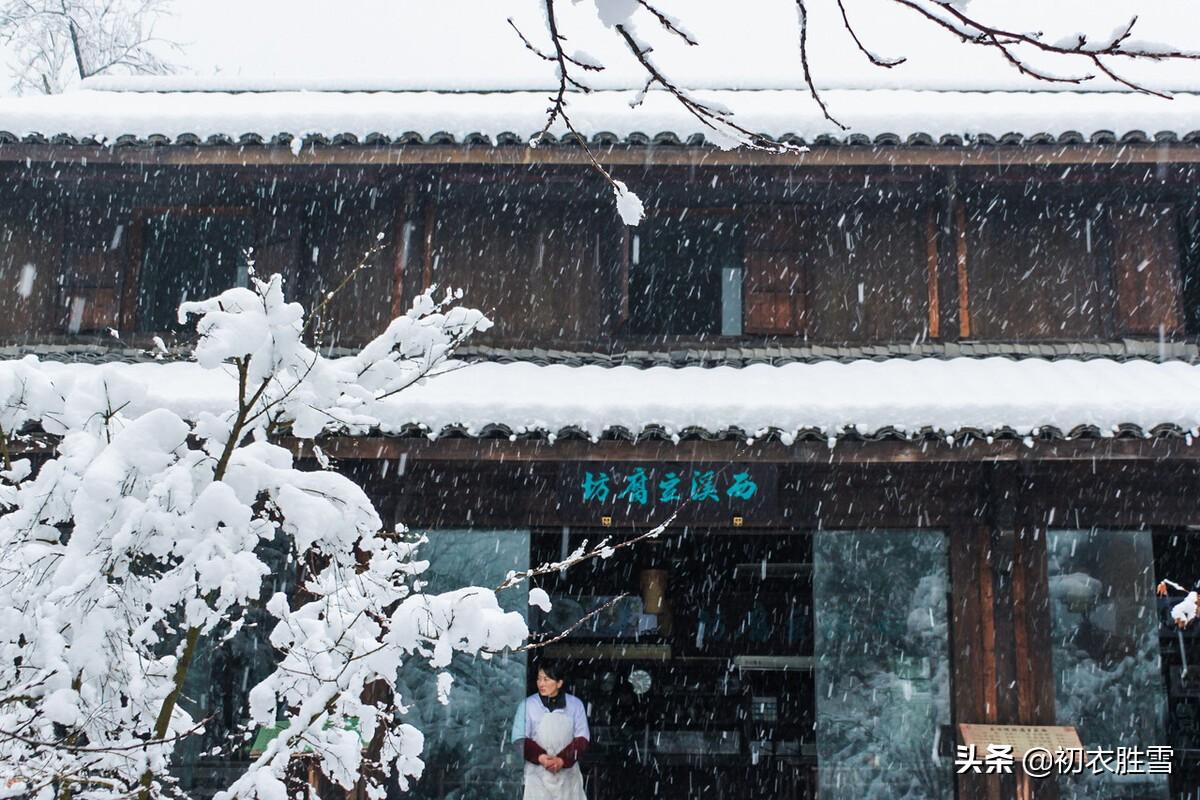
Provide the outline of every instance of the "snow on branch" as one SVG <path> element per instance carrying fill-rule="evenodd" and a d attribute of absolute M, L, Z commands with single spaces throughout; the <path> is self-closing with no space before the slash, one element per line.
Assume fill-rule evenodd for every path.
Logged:
<path fill-rule="evenodd" d="M 237 386 L 226 408 L 185 419 L 167 408 L 145 408 L 146 386 L 107 369 L 55 383 L 36 358 L 0 363 L 0 441 L 6 458 L 0 481 L 0 688 L 0 787 L 37 799 L 148 800 L 174 792 L 169 768 L 177 744 L 206 727 L 183 710 L 183 687 L 199 649 L 236 635 L 252 609 L 267 613 L 278 664 L 249 694 L 253 724 L 284 729 L 250 768 L 218 797 L 279 800 L 289 797 L 289 767 L 302 752 L 332 782 L 380 798 L 388 775 L 420 775 L 423 735 L 402 720 L 406 703 L 394 684 L 401 662 L 412 656 L 441 669 L 455 652 L 487 654 L 519 648 L 529 635 L 521 614 L 501 610 L 494 590 L 474 586 L 432 596 L 415 580 L 427 566 L 405 529 L 387 530 L 363 488 L 336 471 L 299 469 L 291 452 L 269 441 L 279 430 L 306 436 L 368 424 L 375 404 L 452 366 L 447 360 L 461 340 L 490 324 L 481 312 L 455 305 L 461 295 L 425 293 L 355 358 L 328 360 L 305 343 L 305 311 L 285 299 L 278 275 L 180 307 L 180 320 L 195 319 L 198 338 L 193 356 L 203 369 L 233 377 Z M 39 427 L 59 438 L 55 454 L 38 469 L 10 460 L 8 445 Z M 284 551 L 301 578 L 295 590 L 267 595 L 266 543 Z"/>
<path fill-rule="evenodd" d="M 0 6 L 0 39 L 12 47 L 16 58 L 18 92 L 29 91 L 48 94 L 60 92 L 70 84 L 95 75 L 117 72 L 129 74 L 167 74 L 173 68 L 160 54 L 177 46 L 154 35 L 155 24 L 168 10 L 170 0 L 5 0 Z"/>
<path fill-rule="evenodd" d="M 678 513 L 677 511 L 659 525 L 632 538 L 610 545 L 611 539 L 607 537 L 598 544 L 589 549 L 586 540 L 574 551 L 559 562 L 550 562 L 526 571 L 510 571 L 503 582 L 494 590 L 499 592 L 519 585 L 535 577 L 557 573 L 591 559 L 598 558 L 607 559 L 619 550 L 631 547 L 645 540 L 658 537 L 672 524 Z"/>
<path fill-rule="evenodd" d="M 1162 97 L 1169 95 L 1124 74 L 1120 64 L 1135 61 L 1200 61 L 1200 54 L 1162 43 L 1136 40 L 1133 35 L 1138 17 L 1125 18 L 1109 35 L 1096 42 L 1079 33 L 1053 42 L 1038 31 L 1028 32 L 994 24 L 971 10 L 971 0 L 886 0 L 895 6 L 917 14 L 932 28 L 952 34 L 964 43 L 998 52 L 1017 72 L 1042 82 L 1078 85 L 1101 75 L 1130 90 Z M 665 91 L 723 147 L 743 147 L 780 153 L 803 148 L 774 141 L 739 124 L 733 111 L 698 95 L 672 76 L 669 69 L 652 57 L 653 48 L 638 31 L 637 16 L 652 18 L 668 37 L 689 47 L 701 47 L 700 39 L 687 30 L 682 20 L 663 12 L 653 0 L 589 0 L 600 23 L 615 35 L 640 68 L 645 82 L 636 104 L 651 89 Z M 544 127 L 530 142 L 534 146 L 544 139 L 554 125 L 561 123 L 582 147 L 592 166 L 611 185 L 623 221 L 635 226 L 642 217 L 642 202 L 600 162 L 569 115 L 571 93 L 590 93 L 587 75 L 602 71 L 605 65 L 578 51 L 570 51 L 556 11 L 557 0 L 541 0 L 550 46 L 542 48 L 508 19 L 524 46 L 543 60 L 553 64 L 559 84 L 547 110 Z M 903 56 L 883 56 L 871 47 L 854 24 L 855 0 L 794 0 L 797 18 L 798 64 L 802 82 L 827 121 L 847 129 L 828 106 L 818 83 L 819 64 L 812 63 L 809 44 L 812 33 L 809 9 L 819 2 L 836 5 L 837 18 L 857 50 L 875 67 L 890 69 L 907 61 Z M 1059 75 L 1027 58 L 1035 53 L 1069 65 L 1082 65 L 1082 72 Z"/>
<path fill-rule="evenodd" d="M 1200 54 L 1163 44 L 1137 41 L 1131 38 L 1138 19 L 1136 15 L 1123 22 L 1108 38 L 1100 42 L 1092 42 L 1082 33 L 1057 41 L 1047 41 L 1042 33 L 1017 31 L 993 24 L 970 12 L 970 0 L 887 0 L 897 6 L 913 11 L 935 28 L 949 32 L 964 43 L 996 51 L 1019 73 L 1046 83 L 1080 84 L 1101 74 L 1132 91 L 1167 98 L 1171 95 L 1126 77 L 1115 63 L 1123 60 L 1176 61 L 1200 60 Z M 847 127 L 829 112 L 809 66 L 808 40 L 809 6 L 815 0 L 796 0 L 799 31 L 799 53 L 805 85 L 827 119 L 843 128 Z M 835 0 L 844 30 L 849 34 L 858 50 L 876 67 L 891 68 L 905 62 L 905 58 L 886 58 L 878 55 L 864 44 L 847 11 L 848 0 Z M 1083 64 L 1092 71 L 1073 75 L 1059 75 L 1031 63 L 1023 54 L 1022 50 L 1039 52 L 1069 64 Z"/>
<path fill-rule="evenodd" d="M 797 149 L 793 146 L 776 142 L 742 127 L 734 119 L 731 111 L 714 102 L 702 99 L 674 80 L 652 60 L 650 46 L 638 36 L 633 14 L 640 9 L 651 15 L 668 34 L 690 46 L 698 46 L 699 42 L 684 26 L 681 21 L 658 8 L 651 0 L 594 0 L 597 15 L 604 25 L 615 32 L 646 73 L 646 84 L 642 94 L 656 86 L 667 92 L 692 116 L 708 129 L 719 144 L 726 147 L 748 146 L 757 149 L 779 152 Z M 550 45 L 549 51 L 539 47 L 510 18 L 508 22 L 526 48 L 543 60 L 554 64 L 558 86 L 549 106 L 543 128 L 530 142 L 536 147 L 548 134 L 551 127 L 561 122 L 583 150 L 592 166 L 611 186 L 620 216 L 626 225 L 635 226 L 641 221 L 644 211 L 642 200 L 622 182 L 614 178 L 598 159 L 571 119 L 569 96 L 571 92 L 590 93 L 585 74 L 602 71 L 605 67 L 583 52 L 567 52 L 567 37 L 562 33 L 556 10 L 556 0 L 543 0 L 542 7 Z"/>

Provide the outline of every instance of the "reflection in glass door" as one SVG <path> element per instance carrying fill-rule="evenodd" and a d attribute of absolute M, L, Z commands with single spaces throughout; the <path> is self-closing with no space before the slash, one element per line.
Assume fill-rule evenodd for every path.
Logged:
<path fill-rule="evenodd" d="M 454 679 L 450 704 L 444 705 L 437 701 L 435 671 L 418 657 L 407 658 L 397 678 L 397 691 L 410 708 L 405 720 L 425 733 L 424 772 L 407 793 L 393 792 L 394 797 L 415 800 L 507 800 L 521 795 L 521 765 L 507 739 L 513 714 L 526 693 L 526 658 L 524 652 L 485 659 L 456 654 L 448 670 Z M 436 530 L 428 532 L 428 542 L 419 547 L 419 558 L 430 561 L 430 567 L 420 578 L 429 582 L 426 591 L 434 594 L 473 585 L 488 587 L 499 586 L 509 571 L 529 568 L 529 530 Z M 503 609 L 527 614 L 528 587 L 523 585 L 498 594 Z"/>
<path fill-rule="evenodd" d="M 948 760 L 938 756 L 939 731 L 950 722 L 947 594 L 949 590 L 946 537 L 939 532 L 847 531 L 815 533 L 813 542 L 815 630 L 817 751 L 821 800 L 935 800 L 952 797 L 953 778 Z"/>
<path fill-rule="evenodd" d="M 1149 531 L 1091 530 L 1049 530 L 1047 539 L 1057 718 L 1059 724 L 1077 726 L 1084 749 L 1107 748 L 1114 757 L 1117 747 L 1144 749 L 1165 743 L 1165 693 L 1160 659 L 1152 535 Z M 1105 768 L 1098 775 L 1085 768 L 1080 775 L 1064 776 L 1060 781 L 1062 800 L 1164 800 L 1169 796 L 1168 775 L 1135 774 L 1119 775 Z"/>

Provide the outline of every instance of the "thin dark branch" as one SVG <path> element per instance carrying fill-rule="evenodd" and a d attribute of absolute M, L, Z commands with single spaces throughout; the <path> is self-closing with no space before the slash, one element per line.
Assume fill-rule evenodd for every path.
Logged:
<path fill-rule="evenodd" d="M 658 9 L 647 0 L 637 0 L 638 4 L 654 16 L 655 16 L 664 29 L 678 37 L 690 46 L 698 46 L 698 42 L 692 36 L 682 29 L 669 17 Z"/>
<path fill-rule="evenodd" d="M 613 606 L 622 599 L 630 595 L 626 592 L 615 597 L 582 617 L 576 622 L 549 639 L 539 642 L 530 642 L 514 649 L 515 652 L 524 652 L 542 648 L 560 641 L 564 639 L 587 622 Z"/>
<path fill-rule="evenodd" d="M 168 737 L 143 741 L 127 745 L 99 746 L 84 746 L 72 745 L 65 742 L 45 742 L 26 737 L 12 732 L 0 731 L 0 737 L 16 740 L 33 747 L 77 753 L 117 753 L 141 750 L 177 741 L 199 732 L 214 717 L 208 716 L 187 730 Z"/>
<path fill-rule="evenodd" d="M 775 142 L 734 122 L 729 112 L 709 105 L 698 99 L 670 80 L 650 58 L 650 48 L 639 41 L 626 26 L 619 24 L 614 28 L 625 42 L 629 50 L 654 82 L 658 84 L 669 93 L 694 117 L 702 124 L 715 132 L 727 135 L 732 132 L 738 136 L 747 147 L 773 152 L 782 152 L 793 148 Z"/>
<path fill-rule="evenodd" d="M 860 39 L 850 21 L 845 7 L 844 0 L 837 0 L 837 4 L 842 17 L 844 26 L 859 50 L 873 65 L 885 68 L 891 68 L 899 65 L 907 61 L 904 57 L 889 59 L 879 56 L 867 48 Z"/>
<path fill-rule="evenodd" d="M 550 562 L 529 570 L 510 573 L 502 583 L 496 588 L 497 592 L 516 586 L 531 578 L 557 572 L 593 558 L 608 558 L 618 550 L 631 547 L 647 539 L 657 537 L 671 525 L 682 508 L 681 505 L 667 520 L 655 527 L 631 539 L 610 546 L 607 538 L 588 551 L 572 555 L 560 562 Z"/>
<path fill-rule="evenodd" d="M 997 49 L 1018 71 L 1042 81 L 1077 84 L 1090 79 L 1095 75 L 1068 77 L 1053 76 L 1032 67 L 1011 49 L 1016 46 L 1028 47 L 1047 54 L 1068 58 L 1079 58 L 1091 63 L 1099 73 L 1136 92 L 1169 98 L 1169 94 L 1156 90 L 1125 77 L 1112 68 L 1104 59 L 1148 60 L 1153 61 L 1185 60 L 1200 61 L 1200 53 L 1176 49 L 1157 51 L 1140 48 L 1126 49 L 1123 45 L 1129 38 L 1138 18 L 1133 16 L 1121 32 L 1102 46 L 1090 46 L 1086 37 L 1080 35 L 1073 44 L 1058 44 L 1045 41 L 1040 34 L 1018 32 L 990 25 L 946 2 L 935 2 L 936 7 L 950 17 L 943 16 L 917 0 L 891 0 L 899 5 L 910 9 L 936 25 L 954 34 L 966 43 Z"/>
<path fill-rule="evenodd" d="M 546 53 L 536 46 L 527 38 L 514 21 L 512 17 L 508 17 L 507 22 L 517 35 L 525 47 L 543 60 L 550 62 L 556 62 L 556 57 Z"/>
<path fill-rule="evenodd" d="M 848 128 L 831 115 L 818 90 L 813 79 L 808 57 L 807 37 L 808 33 L 808 12 L 804 0 L 796 0 L 799 26 L 799 49 L 803 78 L 812 98 L 816 102 L 825 118 L 843 130 Z"/>

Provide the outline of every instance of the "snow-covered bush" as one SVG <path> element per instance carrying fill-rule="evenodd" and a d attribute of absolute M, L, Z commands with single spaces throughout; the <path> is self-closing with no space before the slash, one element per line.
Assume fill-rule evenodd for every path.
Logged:
<path fill-rule="evenodd" d="M 0 518 L 0 796 L 115 798 L 172 794 L 170 767 L 177 744 L 205 726 L 181 710 L 179 697 L 197 650 L 207 640 L 235 635 L 259 600 L 269 568 L 260 545 L 281 542 L 304 569 L 297 592 L 271 596 L 264 609 L 276 621 L 270 635 L 278 665 L 249 695 L 253 724 L 284 729 L 219 797 L 284 800 L 290 762 L 300 752 L 329 779 L 348 788 L 361 779 L 370 797 L 382 796 L 384 775 L 418 776 L 423 735 L 401 719 L 405 698 L 395 695 L 395 676 L 404 658 L 420 658 L 441 670 L 455 651 L 488 654 L 519 646 L 529 633 L 520 614 L 502 611 L 493 590 L 474 587 L 434 596 L 421 593 L 416 545 L 400 531 L 385 530 L 371 501 L 357 484 L 336 472 L 298 470 L 291 451 L 270 441 L 273 433 L 309 437 L 325 432 L 370 429 L 376 404 L 448 366 L 447 357 L 465 336 L 490 324 L 482 314 L 424 294 L 354 359 L 327 360 L 305 344 L 305 314 L 299 305 L 285 301 L 279 275 L 180 308 L 181 320 L 195 318 L 199 339 L 193 356 L 205 370 L 232 372 L 237 386 L 226 407 L 185 419 L 169 409 L 144 407 L 145 387 L 104 370 L 56 384 L 35 358 L 0 363 L 0 503 L 5 513 Z M 55 452 L 38 466 L 9 458 L 14 440 L 36 426 L 56 438 Z"/>

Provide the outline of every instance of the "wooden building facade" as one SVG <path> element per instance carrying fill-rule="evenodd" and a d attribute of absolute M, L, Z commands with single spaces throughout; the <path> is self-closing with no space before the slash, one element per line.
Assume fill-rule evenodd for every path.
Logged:
<path fill-rule="evenodd" d="M 596 352 L 777 343 L 832 346 L 931 343 L 1113 342 L 1136 337 L 1181 342 L 1198 322 L 1188 317 L 1200 222 L 1194 192 L 1196 167 L 1187 163 L 923 167 L 886 164 L 849 167 L 656 166 L 615 172 L 652 192 L 647 222 L 633 232 L 613 216 L 605 183 L 576 166 L 383 166 L 328 163 L 309 166 L 98 164 L 84 156 L 27 167 L 15 145 L 13 158 L 0 166 L 12 200 L 5 210 L 5 276 L 24 291 L 0 333 L 6 342 L 90 343 L 115 328 L 137 343 L 172 331 L 174 298 L 238 280 L 244 250 L 252 247 L 258 272 L 283 270 L 293 291 L 314 305 L 352 271 L 382 233 L 383 247 L 327 311 L 335 347 L 361 344 L 416 293 L 433 283 L 467 289 L 473 303 L 493 311 L 499 325 L 484 337 L 486 345 Z M 209 271 L 185 278 L 178 262 L 186 251 L 212 261 Z M 237 149 L 227 160 L 253 160 Z"/>
<path fill-rule="evenodd" d="M 585 762 L 590 798 L 1195 798 L 1200 782 L 1200 684 L 1189 670 L 1196 633 L 1176 630 L 1153 587 L 1164 577 L 1189 586 L 1200 578 L 1200 455 L 1184 410 L 1153 425 L 1055 427 L 1057 418 L 1086 419 L 1076 408 L 1031 431 L 998 417 L 993 426 L 751 431 L 727 424 L 665 430 L 662 419 L 595 432 L 508 426 L 327 437 L 321 449 L 368 486 L 387 515 L 429 535 L 434 586 L 488 580 L 611 536 L 617 542 L 677 513 L 664 535 L 544 582 L 556 609 L 544 615 L 513 596 L 537 633 L 549 633 L 625 593 L 606 616 L 544 651 L 571 664 L 573 691 L 589 703 L 594 742 Z M 498 323 L 460 351 L 466 361 L 657 370 L 991 357 L 1070 366 L 1096 360 L 1193 366 L 1200 354 L 1200 143 L 1182 136 L 1047 137 L 967 142 L 923 137 L 819 144 L 790 153 L 726 152 L 671 136 L 592 140 L 596 155 L 647 199 L 647 219 L 635 229 L 619 224 L 608 187 L 569 140 L 536 150 L 492 139 L 283 142 L 133 138 L 114 147 L 48 130 L 1 143 L 0 282 L 16 289 L 0 328 L 4 354 L 96 362 L 142 358 L 154 338 L 187 343 L 174 306 L 266 273 L 282 272 L 293 296 L 320 315 L 321 346 L 338 352 L 362 345 L 430 285 L 460 288 Z M 520 792 L 505 722 L 531 685 L 530 662 L 516 656 L 458 671 L 462 710 L 424 712 L 431 763 L 414 791 L 420 797 L 504 797 Z M 1018 774 L 956 774 L 955 747 L 960 723 L 1074 726 L 1089 749 L 1172 747 L 1171 771 L 1025 780 Z M 217 682 L 242 655 L 213 655 L 213 685 L 195 694 L 233 730 L 241 713 L 238 689 Z M 189 778 L 199 790 L 222 769 L 209 763 Z"/>

